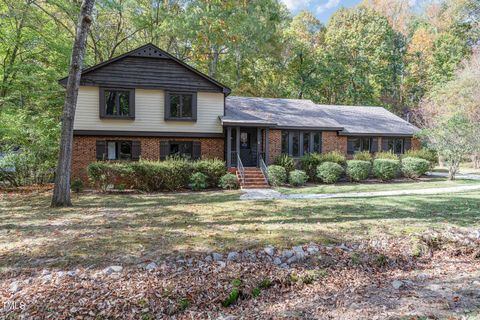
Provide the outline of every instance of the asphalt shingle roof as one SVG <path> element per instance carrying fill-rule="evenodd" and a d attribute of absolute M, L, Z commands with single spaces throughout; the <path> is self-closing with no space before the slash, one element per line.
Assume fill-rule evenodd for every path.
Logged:
<path fill-rule="evenodd" d="M 271 124 L 284 128 L 293 127 L 326 129 L 327 128 L 334 128 L 341 129 L 341 126 L 324 112 L 320 107 L 309 100 L 293 99 L 281 99 L 267 98 L 245 97 L 230 96 L 226 98 L 226 114 L 222 119 L 222 123 L 241 123 L 244 121 Z"/>
<path fill-rule="evenodd" d="M 325 105 L 318 105 L 309 100 L 263 98 L 228 96 L 226 100 L 226 113 L 222 120 L 223 124 L 244 124 L 274 126 L 281 128 L 289 128 L 329 130 L 339 130 L 341 135 L 413 135 L 420 129 L 381 107 L 349 106 Z"/>

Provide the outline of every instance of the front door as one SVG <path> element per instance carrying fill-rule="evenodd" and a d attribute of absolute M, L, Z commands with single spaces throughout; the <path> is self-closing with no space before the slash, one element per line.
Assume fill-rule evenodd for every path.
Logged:
<path fill-rule="evenodd" d="M 243 165 L 247 167 L 256 166 L 257 164 L 256 157 L 257 159 L 256 150 L 256 138 L 254 134 L 255 130 L 245 129 L 241 129 L 240 134 L 240 157 Z"/>

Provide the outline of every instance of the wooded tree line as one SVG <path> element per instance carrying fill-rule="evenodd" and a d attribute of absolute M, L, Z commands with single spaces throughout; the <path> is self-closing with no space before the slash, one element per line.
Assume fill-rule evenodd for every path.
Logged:
<path fill-rule="evenodd" d="M 338 10 L 324 26 L 311 12 L 302 12 L 293 17 L 282 3 L 275 0 L 96 0 L 92 26 L 89 30 L 85 66 L 94 65 L 149 42 L 162 48 L 232 88 L 235 95 L 313 99 L 316 103 L 355 105 L 382 105 L 402 116 L 416 110 L 427 93 L 434 92 L 453 79 L 462 62 L 469 59 L 480 38 L 480 2 L 476 0 L 461 0 L 425 1 L 415 10 L 404 0 L 365 0 L 354 8 Z M 73 0 L 0 0 L 0 143 L 4 149 L 16 144 L 28 147 L 33 156 L 41 158 L 45 167 L 54 167 L 61 111 L 64 96 L 62 87 L 56 81 L 67 74 L 73 39 L 81 2 Z"/>

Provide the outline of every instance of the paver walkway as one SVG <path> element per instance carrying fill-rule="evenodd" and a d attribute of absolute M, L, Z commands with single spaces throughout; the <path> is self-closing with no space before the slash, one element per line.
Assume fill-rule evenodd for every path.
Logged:
<path fill-rule="evenodd" d="M 304 199 L 316 199 L 339 198 L 356 198 L 385 196 L 406 195 L 418 195 L 439 194 L 460 192 L 480 190 L 480 183 L 477 185 L 470 185 L 450 187 L 444 187 L 420 189 L 408 190 L 375 191 L 373 192 L 359 192 L 337 193 L 309 194 L 283 194 L 277 191 L 270 189 L 244 189 L 245 193 L 239 198 L 242 200 L 268 200 L 277 199 L 281 200 Z M 456 179 L 463 179 L 480 180 L 480 175 L 458 175 Z M 442 173 L 431 173 L 430 176 L 447 176 Z"/>

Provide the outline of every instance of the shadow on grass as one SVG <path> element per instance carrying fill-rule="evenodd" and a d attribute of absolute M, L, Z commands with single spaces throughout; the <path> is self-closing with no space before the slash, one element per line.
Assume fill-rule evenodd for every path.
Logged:
<path fill-rule="evenodd" d="M 480 224 L 480 193 L 428 196 L 404 196 L 363 199 L 339 199 L 296 201 L 239 201 L 239 192 L 213 192 L 200 194 L 134 195 L 82 195 L 75 199 L 75 208 L 49 209 L 49 195 L 17 197 L 1 202 L 0 242 L 5 249 L 0 249 L 0 268 L 5 270 L 13 267 L 17 269 L 43 266 L 76 268 L 74 267 L 102 266 L 113 263 L 132 264 L 150 260 L 157 260 L 166 255 L 204 255 L 212 250 L 221 251 L 260 248 L 268 244 L 284 247 L 311 242 L 349 242 L 380 233 L 388 233 L 394 229 L 404 230 L 408 234 L 410 228 L 457 226 L 472 226 Z"/>

